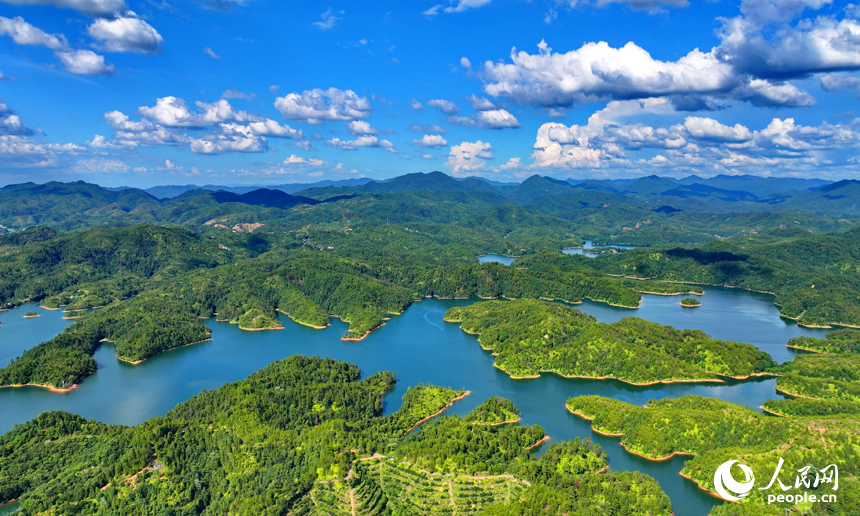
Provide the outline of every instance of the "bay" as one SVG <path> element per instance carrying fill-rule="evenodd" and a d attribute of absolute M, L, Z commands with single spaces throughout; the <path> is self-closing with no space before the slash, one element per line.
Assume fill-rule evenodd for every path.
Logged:
<path fill-rule="evenodd" d="M 499 395 L 510 399 L 522 410 L 523 424 L 540 424 L 555 443 L 577 437 L 594 439 L 607 451 L 612 471 L 640 471 L 656 478 L 672 500 L 676 515 L 705 515 L 718 501 L 678 475 L 687 457 L 655 462 L 627 453 L 620 447 L 618 438 L 601 436 L 591 430 L 590 423 L 565 411 L 567 397 L 594 394 L 642 405 L 651 399 L 694 394 L 718 398 L 757 409 L 767 399 L 779 398 L 772 377 L 720 384 L 670 384 L 637 387 L 618 381 L 567 379 L 548 373 L 537 379 L 514 380 L 492 366 L 493 356 L 479 347 L 475 336 L 464 333 L 458 325 L 443 322 L 443 313 L 450 307 L 474 303 L 478 299 L 462 300 L 427 299 L 412 305 L 401 316 L 393 316 L 384 326 L 359 342 L 341 341 L 348 326 L 335 318 L 325 331 L 296 324 L 281 314 L 284 331 L 247 332 L 225 322 L 205 321 L 213 331 L 213 340 L 158 355 L 136 366 L 117 360 L 113 346 L 105 343 L 94 354 L 100 369 L 70 393 L 59 394 L 35 387 L 0 389 L 0 433 L 47 410 L 64 410 L 109 423 L 132 425 L 165 413 L 174 406 L 206 389 L 213 390 L 228 382 L 237 381 L 272 362 L 296 354 L 326 356 L 359 364 L 365 376 L 386 369 L 396 373 L 399 383 L 384 397 L 385 413 L 396 411 L 407 388 L 422 382 L 473 391 L 471 395 L 453 405 L 449 413 L 464 415 L 490 396 Z M 772 296 L 728 288 L 706 287 L 701 307 L 690 310 L 679 306 L 680 296 L 645 295 L 640 309 L 631 310 L 588 301 L 576 307 L 606 323 L 631 315 L 680 328 L 701 329 L 717 338 L 753 343 L 780 361 L 790 360 L 795 353 L 784 346 L 789 338 L 800 335 L 824 336 L 827 330 L 803 328 L 780 317 Z M 0 357 L 13 356 L 60 331 L 69 321 L 62 319 L 62 312 L 39 310 L 41 318 L 23 319 L 23 314 L 34 306 L 25 306 L 1 313 Z M 20 318 L 23 324 L 7 324 Z"/>

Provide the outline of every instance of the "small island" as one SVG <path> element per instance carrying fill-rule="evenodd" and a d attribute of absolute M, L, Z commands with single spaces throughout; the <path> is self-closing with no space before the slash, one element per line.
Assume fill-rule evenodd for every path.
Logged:
<path fill-rule="evenodd" d="M 695 299 L 691 298 L 686 298 L 682 300 L 681 300 L 680 304 L 682 307 L 689 308 L 693 308 L 701 306 L 701 302 Z"/>
<path fill-rule="evenodd" d="M 39 317 L 39 315 L 37 312 L 33 311 L 29 311 L 25 313 L 24 318 L 32 318 Z"/>

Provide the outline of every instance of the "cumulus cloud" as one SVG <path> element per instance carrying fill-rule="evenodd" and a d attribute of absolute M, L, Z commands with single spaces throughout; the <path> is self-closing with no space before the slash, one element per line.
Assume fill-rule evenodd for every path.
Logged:
<path fill-rule="evenodd" d="M 201 138 L 191 138 L 190 149 L 193 153 L 213 155 L 228 152 L 257 153 L 269 150 L 265 139 L 259 137 L 245 127 L 232 124 L 225 124 L 220 127 L 220 131 Z"/>
<path fill-rule="evenodd" d="M 139 108 L 140 114 L 153 120 L 157 123 L 167 127 L 188 127 L 199 128 L 222 122 L 239 122 L 244 123 L 252 121 L 263 121 L 262 117 L 252 115 L 245 111 L 235 110 L 227 100 L 221 99 L 212 103 L 206 103 L 198 101 L 194 103 L 202 112 L 191 111 L 183 99 L 170 96 L 157 99 L 155 106 L 143 106 Z"/>
<path fill-rule="evenodd" d="M 368 122 L 360 120 L 356 120 L 348 123 L 347 126 L 350 132 L 353 136 L 368 135 L 374 135 L 380 133 L 376 129 L 372 128 Z"/>
<path fill-rule="evenodd" d="M 412 99 L 411 104 L 412 109 L 416 110 L 420 110 L 423 109 L 423 105 L 418 101 L 416 99 Z"/>
<path fill-rule="evenodd" d="M 665 127 L 634 123 L 621 123 L 622 119 L 637 114 L 661 112 L 672 104 L 666 99 L 649 99 L 646 101 L 615 101 L 590 117 L 587 126 L 546 123 L 539 128 L 531 157 L 535 161 L 525 168 L 533 169 L 637 170 L 646 167 L 664 167 L 675 172 L 702 173 L 767 173 L 776 166 L 785 172 L 807 171 L 820 175 L 820 167 L 847 163 L 857 155 L 856 149 L 860 139 L 860 120 L 840 125 L 823 124 L 817 127 L 797 125 L 793 118 L 775 118 L 764 128 L 755 131 L 741 124 L 728 125 L 709 117 L 686 117 L 683 123 Z"/>
<path fill-rule="evenodd" d="M 307 165 L 315 167 L 323 166 L 326 163 L 320 159 L 304 158 L 294 154 L 284 160 L 283 165 Z"/>
<path fill-rule="evenodd" d="M 519 121 L 510 113 L 503 109 L 492 109 L 494 110 L 480 111 L 470 117 L 454 116 L 449 117 L 448 121 L 455 124 L 467 127 L 476 127 L 492 129 L 515 128 L 521 127 Z"/>
<path fill-rule="evenodd" d="M 351 90 L 341 90 L 334 87 L 327 90 L 318 89 L 308 90 L 301 93 L 290 93 L 285 96 L 276 98 L 274 106 L 286 119 L 303 120 L 312 124 L 319 124 L 326 120 L 349 121 L 368 117 L 372 108 L 369 100 L 365 97 L 361 97 Z"/>
<path fill-rule="evenodd" d="M 453 115 L 460 112 L 458 107 L 452 102 L 447 100 L 441 99 L 428 100 L 427 105 L 439 109 L 443 113 L 447 115 Z"/>
<path fill-rule="evenodd" d="M 341 17 L 344 13 L 344 11 L 334 11 L 330 8 L 323 13 L 321 15 L 322 20 L 320 21 L 313 22 L 313 25 L 323 30 L 328 30 L 335 26 L 341 19 Z"/>
<path fill-rule="evenodd" d="M 464 176 L 471 172 L 479 170 L 485 167 L 487 160 L 494 159 L 492 153 L 493 149 L 490 144 L 479 140 L 476 142 L 462 142 L 461 144 L 452 146 L 446 164 L 451 170 L 452 175 L 457 176 Z"/>
<path fill-rule="evenodd" d="M 442 4 L 437 4 L 423 12 L 424 15 L 431 16 L 436 15 L 438 12 L 443 11 L 447 13 L 462 12 L 469 9 L 481 7 L 489 4 L 493 0 L 452 0 L 453 5 L 446 7 Z"/>
<path fill-rule="evenodd" d="M 134 121 L 121 112 L 117 110 L 105 113 L 104 118 L 114 132 L 113 141 L 118 144 L 130 147 L 140 146 L 177 145 L 189 145 L 190 137 L 175 129 L 170 129 L 149 120 Z"/>
<path fill-rule="evenodd" d="M 102 49 L 109 52 L 133 52 L 146 54 L 159 52 L 162 47 L 163 39 L 156 29 L 143 20 L 139 18 L 131 10 L 122 15 L 118 15 L 112 19 L 100 18 L 88 27 L 87 32 L 93 38 L 99 41 Z"/>
<path fill-rule="evenodd" d="M 496 106 L 489 100 L 483 97 L 480 97 L 473 94 L 466 99 L 470 104 L 473 109 L 477 111 L 490 110 L 496 109 Z"/>
<path fill-rule="evenodd" d="M 860 69 L 860 22 L 850 17 L 822 16 L 793 22 L 802 12 L 829 4 L 830 0 L 743 0 L 741 7 L 742 16 L 719 19 L 721 25 L 717 33 L 721 43 L 707 52 L 695 49 L 675 61 L 664 61 L 653 58 L 646 50 L 631 42 L 617 49 L 604 42 L 590 42 L 568 52 L 555 52 L 542 40 L 535 55 L 513 49 L 508 62 L 486 62 L 478 74 L 485 82 L 484 91 L 492 96 L 508 98 L 516 102 L 549 108 L 568 107 L 578 103 L 659 96 L 672 97 L 681 109 L 713 109 L 712 98 L 744 100 L 759 106 L 811 106 L 815 99 L 788 81 L 828 72 Z"/>
<path fill-rule="evenodd" d="M 114 72 L 114 66 L 106 64 L 103 56 L 89 50 L 71 50 L 57 52 L 56 55 L 70 73 L 82 75 L 97 75 L 102 74 L 109 75 Z"/>
<path fill-rule="evenodd" d="M 69 72 L 86 75 L 111 74 L 114 70 L 113 66 L 105 64 L 104 57 L 88 50 L 75 50 L 69 46 L 64 35 L 49 34 L 26 22 L 22 17 L 8 18 L 0 16 L 0 35 L 10 36 L 17 45 L 29 45 L 44 46 L 54 51 L 55 56 L 61 61 Z"/>
<path fill-rule="evenodd" d="M 296 147 L 302 150 L 307 151 L 311 151 L 315 149 L 315 148 L 311 142 L 306 140 L 302 140 L 304 141 L 299 141 L 295 143 Z"/>
<path fill-rule="evenodd" d="M 448 143 L 441 135 L 435 134 L 426 134 L 420 139 L 413 140 L 413 144 L 419 147 L 428 148 L 435 148 L 437 149 L 448 145 Z"/>
<path fill-rule="evenodd" d="M 0 135 L 7 135 L 24 136 L 33 135 L 35 131 L 23 124 L 18 116 L 14 114 L 12 110 L 4 103 L 0 100 Z"/>
<path fill-rule="evenodd" d="M 327 145 L 345 150 L 356 150 L 361 147 L 381 148 L 387 151 L 395 153 L 398 152 L 390 141 L 383 139 L 379 139 L 375 136 L 368 135 L 366 136 L 360 136 L 352 140 L 343 140 L 336 138 L 326 141 L 326 145 Z"/>
<path fill-rule="evenodd" d="M 127 6 L 123 0 L 2 0 L 4 3 L 16 5 L 51 5 L 62 8 L 68 8 L 73 9 L 83 14 L 91 16 L 106 16 L 118 12 L 123 12 L 127 10 Z"/>
<path fill-rule="evenodd" d="M 0 155 L 15 156 L 27 156 L 43 158 L 48 158 L 62 154 L 75 154 L 87 150 L 83 147 L 73 143 L 44 143 L 36 142 L 26 137 L 14 135 L 0 135 Z"/>
<path fill-rule="evenodd" d="M 845 76 L 834 74 L 826 74 L 819 77 L 819 79 L 822 89 L 829 92 L 846 89 L 853 90 L 855 94 L 860 94 L 860 77 L 852 76 Z"/>
<path fill-rule="evenodd" d="M 214 59 L 219 60 L 222 58 L 216 54 L 210 47 L 204 47 L 203 52 L 211 58 Z"/>

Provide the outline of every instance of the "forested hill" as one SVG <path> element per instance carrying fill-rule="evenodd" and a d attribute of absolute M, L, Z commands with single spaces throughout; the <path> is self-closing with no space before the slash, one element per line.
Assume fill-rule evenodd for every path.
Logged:
<path fill-rule="evenodd" d="M 625 507 L 622 516 L 670 516 L 671 504 L 654 479 L 638 473 L 606 471 L 606 458 L 599 446 L 580 440 L 554 444 L 538 460 L 527 449 L 545 436 L 540 426 L 502 425 L 473 425 L 456 416 L 437 418 L 422 424 L 422 431 L 405 433 L 409 428 L 449 404 L 460 392 L 428 385 L 409 388 L 400 411 L 383 417 L 381 395 L 394 381 L 394 373 L 383 372 L 364 377 L 356 366 L 335 360 L 296 356 L 274 363 L 243 380 L 200 395 L 176 407 L 163 418 L 156 418 L 131 428 L 93 422 L 64 412 L 48 412 L 0 437 L 0 503 L 19 497 L 24 514 L 132 515 L 137 516 L 172 514 L 232 515 L 349 513 L 389 516 L 420 513 L 478 512 L 483 509 L 538 514 L 550 499 L 569 513 L 593 513 L 602 506 Z M 432 495 L 444 491 L 442 499 Z"/>
<path fill-rule="evenodd" d="M 183 187 L 168 198 L 158 198 L 138 188 L 108 189 L 84 182 L 11 185 L 0 189 L 0 232 L 12 232 L 36 225 L 47 225 L 59 230 L 126 226 L 141 223 L 180 225 L 196 232 L 241 232 L 293 230 L 310 225 L 328 226 L 347 220 L 354 224 L 420 223 L 469 224 L 469 219 L 487 210 L 509 204 L 556 219 L 558 227 L 569 226 L 576 235 L 602 242 L 649 244 L 661 242 L 704 243 L 719 237 L 759 233 L 783 226 L 797 227 L 817 233 L 848 228 L 858 216 L 856 209 L 860 195 L 856 182 L 846 181 L 831 183 L 773 178 L 686 178 L 682 180 L 652 176 L 633 181 L 565 181 L 535 175 L 518 184 L 500 184 L 477 178 L 456 179 L 439 172 L 409 174 L 386 181 L 350 182 L 298 191 L 287 186 L 264 188 L 239 187 L 213 191 L 211 186 L 204 188 Z"/>

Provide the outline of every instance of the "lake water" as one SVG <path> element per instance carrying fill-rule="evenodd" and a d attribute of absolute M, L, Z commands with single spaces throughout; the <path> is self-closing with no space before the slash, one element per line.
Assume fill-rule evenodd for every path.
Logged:
<path fill-rule="evenodd" d="M 678 457 L 658 463 L 624 452 L 617 439 L 593 433 L 588 422 L 566 412 L 565 403 L 568 397 L 592 393 L 642 405 L 651 399 L 694 394 L 718 398 L 757 409 L 766 399 L 778 398 L 773 378 L 721 384 L 676 384 L 636 387 L 617 381 L 565 379 L 551 373 L 531 380 L 513 380 L 492 366 L 493 356 L 479 347 L 476 337 L 460 330 L 459 325 L 443 322 L 443 314 L 448 308 L 478 301 L 428 299 L 417 303 L 360 342 L 344 342 L 339 339 L 348 326 L 335 318 L 326 330 L 315 330 L 278 315 L 286 329 L 278 331 L 247 332 L 225 322 L 205 321 L 213 331 L 213 340 L 167 352 L 136 366 L 117 360 L 113 346 L 105 344 L 94 353 L 100 369 L 70 393 L 58 394 L 34 387 L 0 389 L 0 433 L 47 410 L 61 409 L 109 423 L 133 425 L 165 412 L 204 389 L 213 390 L 227 382 L 237 381 L 272 362 L 296 354 L 327 356 L 358 364 L 367 376 L 383 369 L 395 372 L 399 383 L 384 396 L 386 414 L 397 410 L 408 387 L 421 382 L 471 390 L 473 394 L 456 403 L 449 411 L 463 416 L 490 396 L 497 395 L 511 399 L 521 410 L 524 424 L 541 424 L 553 442 L 588 436 L 606 449 L 612 471 L 637 470 L 655 477 L 672 500 L 676 516 L 705 516 L 713 505 L 722 503 L 678 475 L 686 458 Z M 587 301 L 577 307 L 606 323 L 634 315 L 679 328 L 699 328 L 718 338 L 752 343 L 781 361 L 789 360 L 796 354 L 784 346 L 789 338 L 801 335 L 823 336 L 827 330 L 806 329 L 780 318 L 771 296 L 727 288 L 707 287 L 701 307 L 690 310 L 679 306 L 680 296 L 646 295 L 640 309 L 630 310 Z M 62 319 L 62 312 L 39 310 L 41 318 L 21 319 L 26 311 L 35 309 L 30 305 L 0 313 L 0 357 L 11 357 L 60 331 L 69 321 Z"/>

